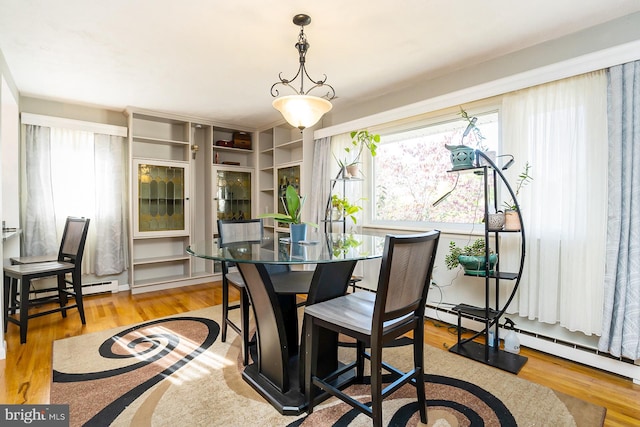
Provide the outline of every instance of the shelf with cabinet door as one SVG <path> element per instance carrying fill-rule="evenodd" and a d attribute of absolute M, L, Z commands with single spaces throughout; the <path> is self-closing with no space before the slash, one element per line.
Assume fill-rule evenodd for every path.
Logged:
<path fill-rule="evenodd" d="M 241 134 L 245 141 L 251 139 L 251 132 L 247 129 L 221 125 L 215 122 L 132 108 L 127 110 L 129 122 L 129 138 L 131 221 L 129 282 L 134 293 L 143 292 L 212 281 L 219 272 L 214 263 L 188 256 L 185 251 L 194 239 L 213 238 L 214 233 L 215 216 L 211 201 L 215 192 L 213 181 L 217 168 L 227 167 L 223 162 L 240 165 L 229 167 L 252 170 L 255 163 L 255 155 L 250 143 L 242 148 L 216 146 L 216 141 L 232 141 Z"/>

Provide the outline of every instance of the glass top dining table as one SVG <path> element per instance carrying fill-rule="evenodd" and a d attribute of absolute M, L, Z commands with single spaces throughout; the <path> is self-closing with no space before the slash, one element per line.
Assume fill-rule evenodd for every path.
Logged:
<path fill-rule="evenodd" d="M 267 237 L 257 241 L 240 241 L 221 245 L 217 239 L 204 240 L 198 241 L 188 247 L 186 252 L 197 257 L 219 261 L 242 263 L 275 264 L 317 264 L 364 260 L 382 257 L 386 237 L 362 234 L 322 233 L 307 233 L 307 240 L 292 243 L 288 237 L 280 238 Z"/>
<path fill-rule="evenodd" d="M 235 263 L 244 280 L 251 304 L 257 334 L 256 345 L 251 355 L 253 362 L 246 366 L 242 374 L 243 379 L 247 382 L 282 414 L 291 415 L 300 414 L 307 406 L 304 394 L 304 341 L 300 338 L 299 315 L 295 293 L 282 288 L 282 278 L 268 273 L 267 264 L 288 265 L 295 269 L 295 264 L 315 264 L 310 283 L 306 283 L 306 304 L 313 304 L 344 295 L 357 262 L 382 257 L 385 249 L 385 236 L 359 234 L 308 233 L 306 241 L 292 242 L 287 238 L 264 238 L 258 241 L 242 241 L 222 244 L 216 239 L 197 242 L 187 248 L 187 252 L 193 256 L 211 260 Z M 318 362 L 318 370 L 321 374 L 332 372 L 338 367 L 338 334 L 330 334 L 319 338 L 323 352 L 322 361 Z"/>

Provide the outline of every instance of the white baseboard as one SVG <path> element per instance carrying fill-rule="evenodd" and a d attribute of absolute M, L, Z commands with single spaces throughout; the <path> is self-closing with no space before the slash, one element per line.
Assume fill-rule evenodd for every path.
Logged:
<path fill-rule="evenodd" d="M 557 341 L 552 337 L 543 337 L 538 334 L 529 334 L 525 331 L 518 330 L 518 337 L 520 341 L 521 347 L 526 347 L 589 366 L 609 372 L 632 379 L 635 384 L 640 384 L 640 365 L 633 362 L 613 357 L 609 354 L 564 342 Z M 426 317 L 451 324 L 457 326 L 457 314 L 442 308 L 436 309 L 427 305 L 425 313 Z M 470 330 L 477 331 L 484 329 L 484 323 L 463 316 L 462 321 L 462 327 Z M 507 331 L 500 328 L 500 337 L 504 337 Z"/>

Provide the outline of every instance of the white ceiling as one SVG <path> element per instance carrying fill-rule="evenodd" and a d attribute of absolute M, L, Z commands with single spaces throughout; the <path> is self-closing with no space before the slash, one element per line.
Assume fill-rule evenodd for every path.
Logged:
<path fill-rule="evenodd" d="M 280 73 L 291 79 L 297 70 L 298 56 L 295 47 L 299 30 L 291 21 L 296 13 L 310 14 L 313 22 L 304 29 L 311 47 L 307 57 L 307 70 L 315 80 L 326 74 L 338 97 L 335 103 L 345 105 L 369 94 L 384 92 L 416 77 L 431 78 L 617 18 L 640 10 L 640 0 L 540 0 L 525 2 L 510 0 L 332 0 L 314 1 L 268 0 L 118 0 L 98 1 L 76 0 L 0 0 L 0 47 L 21 95 L 99 106 L 120 110 L 129 106 L 212 119 L 229 124 L 261 127 L 280 120 L 279 113 L 271 107 L 272 98 L 269 91 Z"/>

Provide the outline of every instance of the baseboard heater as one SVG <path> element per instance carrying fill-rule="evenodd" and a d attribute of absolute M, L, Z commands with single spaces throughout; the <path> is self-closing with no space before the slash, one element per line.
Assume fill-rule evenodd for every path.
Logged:
<path fill-rule="evenodd" d="M 82 287 L 82 291 L 84 296 L 102 293 L 113 292 L 118 292 L 118 280 L 111 280 L 109 281 L 103 281 L 97 282 L 83 283 Z M 30 293 L 30 299 L 34 298 L 38 298 L 52 296 L 57 295 L 57 291 L 48 289 L 45 291 L 39 291 L 37 288 Z"/>
<path fill-rule="evenodd" d="M 521 345 L 527 347 L 572 361 L 596 368 L 632 379 L 635 384 L 640 384 L 640 364 L 636 364 L 633 360 L 622 357 L 615 357 L 608 353 L 599 351 L 598 349 L 578 344 L 522 329 L 515 329 L 519 336 Z M 425 316 L 440 321 L 456 325 L 458 313 L 445 307 L 435 306 L 427 303 Z M 484 320 L 469 315 L 463 314 L 462 324 L 463 328 L 478 331 L 484 329 Z M 504 337 L 507 331 L 501 328 L 499 337 Z M 439 313 L 445 315 L 446 319 L 440 318 Z"/>

